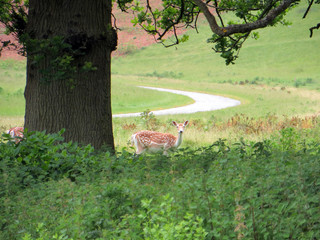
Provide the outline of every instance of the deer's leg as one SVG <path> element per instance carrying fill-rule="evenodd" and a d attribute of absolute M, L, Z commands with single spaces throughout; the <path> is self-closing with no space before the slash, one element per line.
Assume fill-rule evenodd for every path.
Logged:
<path fill-rule="evenodd" d="M 146 150 L 142 145 L 139 138 L 135 135 L 133 135 L 131 139 L 131 144 L 135 146 L 136 150 L 135 155 L 138 155 L 142 153 Z"/>
<path fill-rule="evenodd" d="M 164 149 L 163 154 L 163 155 L 168 156 L 168 150 L 170 149 L 170 145 L 167 144 L 165 145 L 163 151 Z"/>
<path fill-rule="evenodd" d="M 145 147 L 141 144 L 139 144 L 141 143 L 137 141 L 136 144 L 137 142 L 136 147 L 136 154 L 138 155 L 146 151 L 146 147 Z"/>
<path fill-rule="evenodd" d="M 139 148 L 139 147 L 136 149 L 136 153 L 134 154 L 139 155 L 142 153 L 146 151 L 147 150 L 143 148 Z"/>

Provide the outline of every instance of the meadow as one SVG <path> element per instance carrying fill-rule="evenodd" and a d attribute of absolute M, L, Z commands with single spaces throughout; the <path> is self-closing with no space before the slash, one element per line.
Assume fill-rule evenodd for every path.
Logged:
<path fill-rule="evenodd" d="M 320 40 L 319 35 L 309 38 L 309 27 L 314 25 L 318 21 L 319 9 L 313 8 L 306 19 L 302 19 L 305 8 L 301 6 L 294 9 L 288 14 L 287 19 L 293 24 L 288 26 L 278 25 L 276 27 L 261 29 L 258 32 L 260 37 L 256 40 L 249 38 L 241 50 L 239 56 L 234 65 L 226 66 L 223 59 L 211 49 L 211 45 L 206 42 L 213 35 L 205 24 L 199 24 L 198 33 L 193 30 L 188 31 L 189 39 L 186 43 L 181 44 L 171 48 L 165 48 L 160 44 L 156 44 L 145 48 L 141 51 L 137 51 L 124 58 L 120 57 L 113 59 L 113 74 L 163 77 L 177 78 L 185 80 L 188 82 L 214 82 L 219 83 L 248 81 L 277 86 L 286 85 L 295 86 L 308 85 L 312 87 L 319 87 L 319 79 L 320 75 L 318 65 L 320 59 L 317 49 Z"/>
<path fill-rule="evenodd" d="M 205 40 L 211 36 L 206 26 L 199 25 L 199 34 L 190 31 L 190 40 L 176 48 L 164 48 L 160 45 L 153 45 L 140 50 L 135 49 L 125 56 L 114 58 L 112 68 L 112 107 L 114 113 L 145 112 L 138 118 L 113 118 L 116 154 L 71 142 L 63 142 L 63 129 L 59 133 L 47 135 L 43 132 L 27 133 L 24 140 L 17 144 L 10 140 L 8 135 L 3 135 L 0 142 L 0 239 L 24 240 L 119 239 L 181 240 L 244 239 L 294 239 L 309 240 L 320 239 L 320 180 L 320 119 L 319 115 L 320 99 L 320 72 L 318 66 L 320 58 L 317 48 L 320 42 L 320 34 L 316 31 L 313 38 L 309 39 L 308 27 L 313 26 L 320 14 L 317 8 L 312 9 L 307 19 L 302 20 L 303 8 L 294 8 L 289 17 L 293 26 L 260 30 L 260 40 L 251 39 L 244 46 L 235 65 L 225 66 L 223 59 L 213 52 Z M 23 125 L 24 105 L 25 61 L 1 60 L 0 65 L 0 132 L 15 125 Z M 212 112 L 163 116 L 154 116 L 148 111 L 190 104 L 192 100 L 182 96 L 137 88 L 141 85 L 209 93 L 241 100 L 241 105 Z M 175 133 L 171 120 L 181 121 L 189 119 L 189 124 L 185 131 L 181 148 L 167 156 L 159 154 L 149 154 L 134 156 L 129 140 L 131 133 L 141 129 L 147 129 Z"/>

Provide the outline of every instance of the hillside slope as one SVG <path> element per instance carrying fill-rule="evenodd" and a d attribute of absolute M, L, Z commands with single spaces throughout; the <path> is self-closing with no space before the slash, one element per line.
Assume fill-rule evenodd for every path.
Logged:
<path fill-rule="evenodd" d="M 239 58 L 234 65 L 226 66 L 224 60 L 216 53 L 211 49 L 212 45 L 208 44 L 207 40 L 212 34 L 205 22 L 199 25 L 199 31 L 198 35 L 193 29 L 187 32 L 190 37 L 188 41 L 175 47 L 165 48 L 161 45 L 157 44 L 148 47 L 142 51 L 137 51 L 123 58 L 114 58 L 112 66 L 113 74 L 148 76 L 177 78 L 190 81 L 218 82 L 220 83 L 229 82 L 233 83 L 238 82 L 259 82 L 264 84 L 277 85 L 284 85 L 288 84 L 293 86 L 298 85 L 312 84 L 312 87 L 320 84 L 320 75 L 318 63 L 320 62 L 319 46 L 320 44 L 320 31 L 315 31 L 312 38 L 309 37 L 309 28 L 318 22 L 320 13 L 319 5 L 312 9 L 306 19 L 301 19 L 306 8 L 306 5 L 302 5 L 289 12 L 287 19 L 293 23 L 289 26 L 284 26 L 280 25 L 259 30 L 260 37 L 258 40 L 250 39 L 246 42 L 240 52 Z"/>

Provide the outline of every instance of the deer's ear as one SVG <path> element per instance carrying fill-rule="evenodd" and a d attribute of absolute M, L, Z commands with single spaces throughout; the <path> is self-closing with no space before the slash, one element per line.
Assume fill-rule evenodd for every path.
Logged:
<path fill-rule="evenodd" d="M 187 126 L 189 122 L 188 119 L 186 122 L 185 120 L 184 126 Z"/>
<path fill-rule="evenodd" d="M 172 121 L 172 124 L 175 126 L 177 126 L 177 123 L 174 121 Z"/>

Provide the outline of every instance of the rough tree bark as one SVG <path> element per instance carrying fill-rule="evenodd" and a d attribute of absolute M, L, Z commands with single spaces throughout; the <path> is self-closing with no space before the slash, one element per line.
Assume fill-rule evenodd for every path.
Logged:
<path fill-rule="evenodd" d="M 111 76 L 110 72 L 111 60 L 111 53 L 116 47 L 117 42 L 116 35 L 111 26 L 111 0 L 70 0 L 66 1 L 60 0 L 49 1 L 45 0 L 30 0 L 27 32 L 32 39 L 47 39 L 57 36 L 62 36 L 73 48 L 84 47 L 85 55 L 77 56 L 74 63 L 78 69 L 87 62 L 91 62 L 98 70 L 86 72 L 77 71 L 72 77 L 74 81 L 74 88 L 70 86 L 70 82 L 63 80 L 54 80 L 47 83 L 42 80 L 43 76 L 41 70 L 48 68 L 51 60 L 46 58 L 40 63 L 34 64 L 31 57 L 32 53 L 28 53 L 27 68 L 27 78 L 25 92 L 26 105 L 25 126 L 29 131 L 35 130 L 39 131 L 46 130 L 48 134 L 66 128 L 64 135 L 66 141 L 75 141 L 84 144 L 91 144 L 96 148 L 100 148 L 105 145 L 114 150 L 111 105 Z"/>

